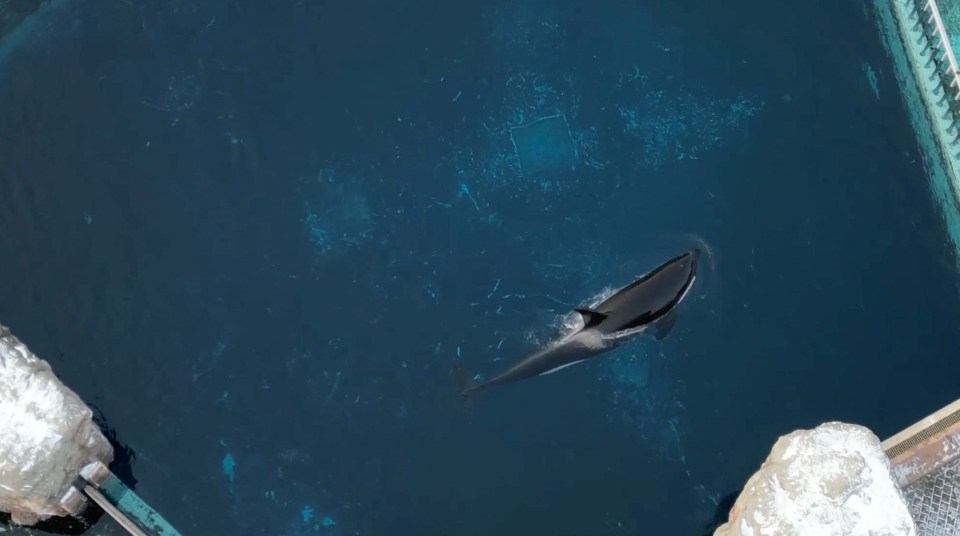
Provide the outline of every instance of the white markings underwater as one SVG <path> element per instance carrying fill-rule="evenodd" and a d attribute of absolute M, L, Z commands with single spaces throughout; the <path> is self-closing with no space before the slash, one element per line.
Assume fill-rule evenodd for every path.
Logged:
<path fill-rule="evenodd" d="M 871 91 L 878 100 L 880 99 L 878 78 L 877 74 L 873 68 L 869 63 L 865 62 L 862 65 L 862 69 L 867 79 Z"/>

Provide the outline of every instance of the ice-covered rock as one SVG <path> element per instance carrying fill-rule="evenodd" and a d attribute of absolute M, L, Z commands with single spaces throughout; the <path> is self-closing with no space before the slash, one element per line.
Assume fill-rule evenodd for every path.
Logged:
<path fill-rule="evenodd" d="M 812 430 L 799 430 L 779 439 L 761 468 L 748 481 L 731 511 L 728 522 L 717 529 L 713 536 L 915 536 L 916 528 L 903 497 L 891 475 L 891 467 L 878 438 L 863 426 L 832 422 L 823 424 Z"/>
<path fill-rule="evenodd" d="M 0 511 L 11 513 L 14 522 L 29 525 L 53 515 L 67 515 L 58 503 L 78 476 L 82 467 L 93 461 L 100 461 L 107 465 L 113 460 L 113 448 L 92 419 L 92 412 L 75 393 L 60 382 L 47 362 L 37 357 L 5 327 L 0 324 Z"/>

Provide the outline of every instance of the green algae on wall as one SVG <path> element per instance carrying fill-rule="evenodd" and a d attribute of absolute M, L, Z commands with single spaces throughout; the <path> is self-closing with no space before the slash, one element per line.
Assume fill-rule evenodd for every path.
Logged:
<path fill-rule="evenodd" d="M 910 35 L 910 27 L 904 27 L 900 21 L 905 18 L 905 11 L 901 3 L 888 0 L 873 0 L 872 3 L 876 14 L 883 43 L 891 58 L 907 112 L 917 137 L 918 145 L 929 180 L 932 194 L 943 218 L 946 230 L 955 252 L 955 263 L 960 255 L 960 207 L 958 203 L 960 159 L 956 157 L 955 149 L 951 151 L 945 125 L 949 121 L 942 119 L 937 103 L 940 99 L 931 92 L 935 84 L 923 70 L 927 58 L 920 56 L 915 39 L 904 39 L 904 35 Z M 960 6 L 960 0 L 950 0 L 952 9 Z M 957 268 L 960 272 L 960 263 Z"/>

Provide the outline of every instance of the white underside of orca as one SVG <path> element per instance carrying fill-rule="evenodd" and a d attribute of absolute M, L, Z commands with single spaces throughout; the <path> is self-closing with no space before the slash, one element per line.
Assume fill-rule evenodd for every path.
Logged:
<path fill-rule="evenodd" d="M 553 373 L 571 366 L 582 362 L 587 360 L 585 358 L 584 360 L 580 360 L 565 364 L 550 370 L 544 372 L 538 375 L 541 376 Z"/>
<path fill-rule="evenodd" d="M 677 302 L 678 305 L 683 302 L 683 301 L 689 293 L 693 287 L 695 283 L 696 279 L 696 274 L 693 274 L 687 287 L 681 295 Z"/>

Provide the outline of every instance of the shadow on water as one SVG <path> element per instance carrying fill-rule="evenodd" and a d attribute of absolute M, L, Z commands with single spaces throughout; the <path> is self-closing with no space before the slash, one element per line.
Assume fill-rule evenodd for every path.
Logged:
<path fill-rule="evenodd" d="M 742 489 L 730 493 L 722 498 L 718 504 L 713 517 L 706 526 L 703 535 L 706 536 L 712 536 L 715 530 L 728 521 L 729 513 L 742 490 Z"/>
<path fill-rule="evenodd" d="M 136 457 L 133 450 L 119 441 L 115 430 L 108 425 L 102 412 L 96 406 L 90 405 L 94 415 L 93 420 L 99 427 L 114 449 L 114 460 L 110 466 L 111 471 L 130 489 L 134 489 L 137 480 L 133 475 L 132 464 Z M 40 522 L 32 527 L 36 531 L 53 534 L 74 535 L 84 534 L 99 522 L 105 512 L 90 500 L 90 504 L 78 518 L 66 517 L 54 517 Z M 10 514 L 0 512 L 0 527 L 13 527 Z"/>

